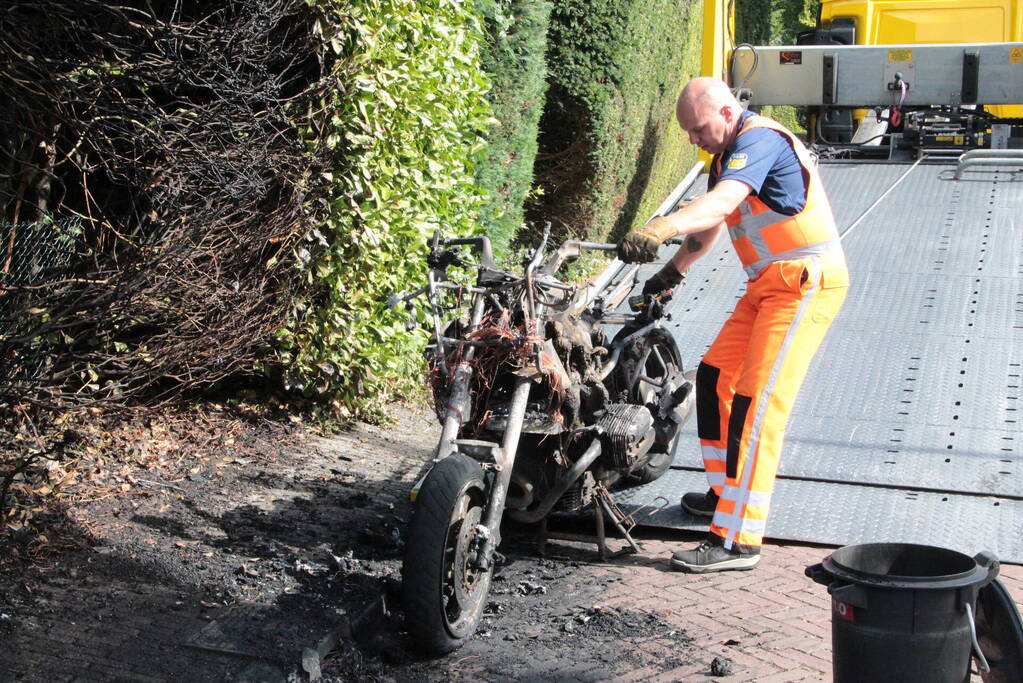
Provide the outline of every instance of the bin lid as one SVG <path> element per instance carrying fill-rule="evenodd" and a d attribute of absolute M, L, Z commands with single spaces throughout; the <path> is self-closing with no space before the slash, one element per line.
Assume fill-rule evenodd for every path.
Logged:
<path fill-rule="evenodd" d="M 928 590 L 948 590 L 983 584 L 998 574 L 998 562 L 994 555 L 986 551 L 974 557 L 946 548 L 906 543 L 868 543 L 841 547 L 824 559 L 821 565 L 826 572 L 837 578 L 855 584 L 885 589 Z"/>
<path fill-rule="evenodd" d="M 1023 620 L 1007 589 L 999 580 L 995 580 L 979 589 L 977 600 L 976 619 L 977 636 L 981 649 L 991 668 L 989 672 L 980 674 L 984 683 L 1011 683 L 1023 681 Z"/>

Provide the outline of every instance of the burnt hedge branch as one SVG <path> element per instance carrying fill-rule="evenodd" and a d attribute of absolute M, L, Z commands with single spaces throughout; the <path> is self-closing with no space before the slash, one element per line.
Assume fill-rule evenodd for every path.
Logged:
<path fill-rule="evenodd" d="M 0 279 L 0 347 L 0 400 L 51 405 L 101 401 L 123 403 L 143 394 L 149 399 L 213 384 L 234 373 L 251 371 L 265 341 L 280 325 L 285 311 L 279 296 L 297 276 L 286 254 L 309 226 L 310 216 L 304 204 L 310 170 L 317 163 L 297 133 L 292 119 L 312 92 L 323 88 L 310 15 L 297 0 L 226 1 L 214 3 L 137 3 L 136 7 L 97 1 L 13 0 L 0 15 L 0 88 L 6 93 L 0 111 L 0 203 L 2 207 L 4 264 Z"/>

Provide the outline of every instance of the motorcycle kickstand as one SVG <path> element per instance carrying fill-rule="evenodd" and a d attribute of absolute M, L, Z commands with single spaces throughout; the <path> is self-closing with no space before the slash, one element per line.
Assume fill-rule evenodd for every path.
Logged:
<path fill-rule="evenodd" d="M 538 536 L 538 554 L 542 557 L 546 557 L 546 545 L 549 540 L 562 540 L 586 543 L 596 543 L 600 561 L 606 561 L 629 552 L 635 552 L 634 548 L 626 547 L 613 553 L 607 544 L 603 511 L 602 506 L 596 499 L 590 502 L 593 510 L 596 532 L 595 536 L 584 534 L 548 531 L 548 518 L 544 517 L 541 521 Z"/>
<path fill-rule="evenodd" d="M 631 535 L 629 530 L 636 525 L 618 506 L 605 486 L 601 485 L 596 488 L 594 495 L 596 505 L 597 523 L 599 543 L 601 547 L 601 560 L 607 560 L 604 556 L 607 551 L 605 540 L 603 516 L 605 512 L 628 545 L 613 553 L 611 557 L 617 557 L 631 553 L 638 553 L 642 550 Z"/>
<path fill-rule="evenodd" d="M 548 517 L 544 516 L 540 522 L 540 526 L 537 539 L 538 547 L 538 553 L 540 557 L 546 557 L 546 546 L 548 538 Z"/>
<path fill-rule="evenodd" d="M 590 502 L 594 515 L 596 536 L 561 532 L 548 531 L 548 518 L 544 517 L 540 522 L 538 537 L 538 554 L 542 557 L 546 557 L 546 547 L 548 540 L 564 540 L 596 544 L 600 561 L 607 561 L 627 554 L 640 552 L 640 548 L 631 535 L 623 522 L 630 521 L 618 507 L 605 489 L 598 488 Z M 612 551 L 607 543 L 605 513 L 628 544 L 617 551 Z"/>

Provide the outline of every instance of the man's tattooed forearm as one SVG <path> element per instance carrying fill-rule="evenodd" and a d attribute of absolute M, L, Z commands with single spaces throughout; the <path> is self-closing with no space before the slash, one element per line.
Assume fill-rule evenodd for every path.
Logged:
<path fill-rule="evenodd" d="M 694 253 L 698 251 L 702 248 L 702 243 L 698 239 L 691 235 L 686 239 L 686 244 L 687 248 L 690 253 Z"/>

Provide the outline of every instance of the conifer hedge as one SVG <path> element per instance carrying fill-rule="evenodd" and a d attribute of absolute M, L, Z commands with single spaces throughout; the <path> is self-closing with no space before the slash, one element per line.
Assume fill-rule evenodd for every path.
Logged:
<path fill-rule="evenodd" d="M 487 145 L 476 171 L 477 181 L 485 196 L 478 215 L 498 255 L 504 254 L 518 232 L 524 217 L 524 204 L 532 186 L 540 116 L 545 102 L 547 33 L 551 4 L 546 0 L 477 0 L 476 7 L 485 22 L 485 45 L 482 51 L 482 67 L 490 79 L 491 87 L 488 97 L 496 123 L 486 134 Z"/>
<path fill-rule="evenodd" d="M 549 84 L 536 169 L 537 183 L 543 194 L 530 207 L 529 216 L 535 220 L 552 220 L 561 232 L 597 239 L 614 238 L 650 216 L 638 217 L 638 207 L 652 202 L 643 198 L 651 190 L 650 179 L 665 174 L 680 179 L 679 172 L 693 156 L 692 150 L 682 147 L 672 129 L 674 103 L 683 82 L 697 71 L 698 48 L 695 39 L 700 29 L 700 3 L 689 0 L 556 0 L 551 20 L 548 57 Z M 656 192 L 662 192 L 665 182 L 655 182 Z M 673 147 L 671 158 L 663 153 L 667 146 Z"/>

